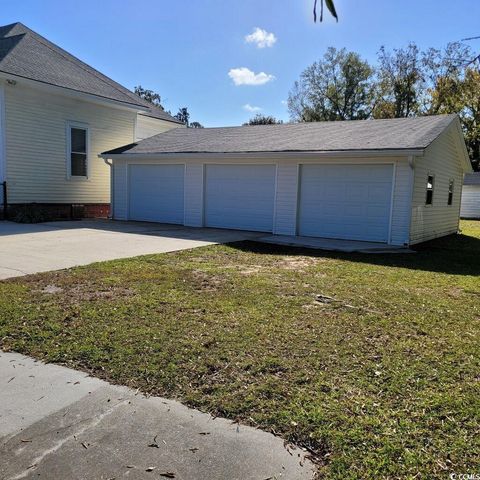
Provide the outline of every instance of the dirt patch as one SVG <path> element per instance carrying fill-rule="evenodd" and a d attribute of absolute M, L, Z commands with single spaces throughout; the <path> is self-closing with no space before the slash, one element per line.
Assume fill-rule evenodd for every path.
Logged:
<path fill-rule="evenodd" d="M 236 269 L 241 275 L 254 275 L 264 271 L 277 269 L 303 271 L 321 262 L 325 261 L 325 259 L 310 257 L 287 256 L 281 258 L 274 262 L 263 265 L 253 264 L 244 266 L 234 265 L 230 266 Z"/>
<path fill-rule="evenodd" d="M 63 292 L 63 288 L 59 287 L 55 285 L 47 285 L 46 287 L 41 290 L 41 293 L 51 294 L 55 294 Z"/>
<path fill-rule="evenodd" d="M 463 288 L 455 287 L 450 287 L 447 292 L 447 295 L 454 298 L 458 298 L 462 296 L 464 293 L 464 292 Z"/>
<path fill-rule="evenodd" d="M 302 271 L 317 264 L 323 260 L 321 258 L 313 257 L 305 257 L 291 256 L 283 257 L 283 258 L 277 262 L 278 267 L 288 270 L 295 270 Z"/>
<path fill-rule="evenodd" d="M 116 286 L 107 286 L 103 285 L 95 287 L 95 285 L 79 284 L 67 289 L 53 284 L 49 284 L 38 292 L 53 296 L 60 295 L 64 296 L 66 302 L 71 303 L 77 303 L 87 301 L 92 301 L 101 299 L 110 300 L 129 297 L 135 294 L 134 290 L 128 288 Z"/>
<path fill-rule="evenodd" d="M 204 291 L 217 291 L 225 281 L 224 277 L 206 272 L 202 270 L 192 270 L 191 275 L 195 290 Z"/>
<path fill-rule="evenodd" d="M 242 275 L 253 275 L 258 273 L 266 269 L 266 267 L 261 265 L 251 265 L 243 269 L 242 267 L 238 272 Z"/>

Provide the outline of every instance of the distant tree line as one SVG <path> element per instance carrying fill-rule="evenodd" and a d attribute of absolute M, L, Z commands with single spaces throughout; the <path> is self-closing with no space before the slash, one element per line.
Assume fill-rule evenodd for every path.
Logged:
<path fill-rule="evenodd" d="M 277 124 L 281 124 L 284 122 L 281 120 L 279 120 L 274 117 L 269 115 L 265 115 L 258 113 L 247 122 L 242 125 L 244 126 L 265 125 Z"/>
<path fill-rule="evenodd" d="M 413 42 L 404 48 L 389 50 L 381 46 L 376 64 L 372 65 L 355 52 L 329 47 L 323 57 L 303 71 L 288 95 L 288 109 L 292 121 L 300 122 L 411 117 L 423 115 L 454 113 L 459 115 L 472 164 L 475 169 L 479 169 L 480 147 L 480 62 L 467 45 L 457 42 L 448 44 L 443 50 L 432 48 L 422 51 Z"/>
<path fill-rule="evenodd" d="M 190 122 L 190 114 L 187 107 L 180 107 L 174 116 L 170 111 L 166 111 L 162 103 L 161 95 L 153 90 L 146 89 L 139 85 L 134 88 L 134 93 L 156 107 L 167 113 L 183 123 L 189 128 L 204 128 L 198 121 Z"/>
<path fill-rule="evenodd" d="M 391 50 L 381 47 L 375 64 L 369 63 L 356 52 L 330 47 L 321 58 L 303 71 L 289 93 L 287 103 L 291 121 L 300 122 L 393 118 L 455 113 L 459 115 L 473 169 L 480 170 L 480 57 L 471 51 L 469 46 L 460 42 L 452 42 L 442 49 L 431 48 L 421 51 L 414 42 L 405 47 Z M 137 86 L 135 93 L 163 110 L 160 94 Z M 243 125 L 265 125 L 283 122 L 269 115 L 258 114 Z M 204 128 L 199 122 L 191 122 L 187 107 L 179 108 L 175 117 L 191 128 Z"/>

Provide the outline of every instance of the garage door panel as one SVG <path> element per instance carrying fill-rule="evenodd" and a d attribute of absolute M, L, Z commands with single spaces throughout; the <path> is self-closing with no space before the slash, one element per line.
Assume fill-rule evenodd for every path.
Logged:
<path fill-rule="evenodd" d="M 129 219 L 132 220 L 179 224 L 184 224 L 184 165 L 130 165 L 129 184 Z"/>
<path fill-rule="evenodd" d="M 299 207 L 299 235 L 386 242 L 388 238 L 390 213 L 393 169 L 393 165 L 302 165 L 301 170 L 301 179 Z"/>
<path fill-rule="evenodd" d="M 275 193 L 275 165 L 207 165 L 205 177 L 205 226 L 212 227 L 250 230 L 263 231 L 272 231 Z"/>

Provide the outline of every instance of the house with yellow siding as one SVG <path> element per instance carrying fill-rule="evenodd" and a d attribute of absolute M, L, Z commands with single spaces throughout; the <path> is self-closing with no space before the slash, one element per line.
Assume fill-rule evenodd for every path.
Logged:
<path fill-rule="evenodd" d="M 52 217 L 59 218 L 108 216 L 110 203 L 110 166 L 97 157 L 101 152 L 179 127 L 184 125 L 161 109 L 150 104 L 135 94 L 20 23 L 0 27 L 0 209 L 13 217 L 20 211 L 39 209 Z"/>

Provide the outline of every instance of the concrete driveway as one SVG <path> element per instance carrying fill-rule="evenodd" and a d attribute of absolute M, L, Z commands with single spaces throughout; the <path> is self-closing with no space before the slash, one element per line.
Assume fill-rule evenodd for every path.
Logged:
<path fill-rule="evenodd" d="M 188 249 L 213 244 L 234 242 L 263 236 L 257 233 L 216 229 L 198 228 L 139 222 L 126 222 L 102 220 L 82 220 L 76 221 L 50 222 L 39 224 L 22 224 L 0 221 L 0 280 L 13 277 L 89 264 L 94 262 Z"/>
<path fill-rule="evenodd" d="M 283 440 L 268 433 L 189 409 L 177 402 L 157 397 L 146 398 L 125 387 L 114 386 L 76 371 L 56 365 L 47 365 L 15 353 L 0 352 L 0 479 L 66 479 L 70 480 L 103 479 L 151 479 L 174 478 L 178 480 L 251 480 L 278 479 L 303 480 L 312 479 L 315 469 L 299 448 L 284 446 Z"/>

